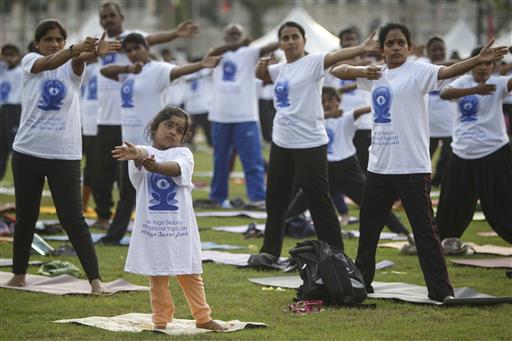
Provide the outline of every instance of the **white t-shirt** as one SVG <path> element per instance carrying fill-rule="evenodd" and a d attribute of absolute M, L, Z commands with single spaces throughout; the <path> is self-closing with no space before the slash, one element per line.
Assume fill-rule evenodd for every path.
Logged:
<path fill-rule="evenodd" d="M 344 92 L 341 96 L 341 108 L 345 111 L 355 110 L 370 105 L 370 96 L 369 92 L 356 88 L 356 89 Z M 342 80 L 337 78 L 328 71 L 325 74 L 324 86 L 328 86 L 338 89 L 357 83 L 355 80 Z M 369 113 L 360 116 L 356 121 L 357 130 L 371 130 L 371 115 Z"/>
<path fill-rule="evenodd" d="M 328 140 L 325 128 L 324 114 L 321 102 L 321 97 L 324 73 L 324 61 L 326 53 L 307 55 L 291 63 L 285 62 L 269 66 L 269 74 L 274 83 L 274 106 L 276 110 L 273 127 L 272 137 L 273 143 L 283 148 L 299 149 L 316 147 L 327 144 Z"/>
<path fill-rule="evenodd" d="M 382 77 L 378 80 L 370 80 L 358 78 L 357 83 L 358 87 L 371 92 L 372 104 L 372 140 L 369 152 L 369 158 L 368 171 L 383 174 L 400 174 L 431 173 L 431 162 L 429 154 L 429 129 L 426 94 L 439 88 L 438 71 L 442 67 L 426 63 L 412 61 L 405 63 L 399 67 L 390 70 L 386 65 L 382 69 Z"/>
<path fill-rule="evenodd" d="M 172 82 L 171 86 L 168 87 L 163 95 L 163 100 L 165 105 L 175 106 L 179 107 L 184 104 L 185 99 L 187 90 L 185 81 L 182 76 L 175 81 Z"/>
<path fill-rule="evenodd" d="M 451 101 L 440 99 L 440 90 L 434 90 L 428 94 L 428 105 L 429 121 L 430 137 L 440 138 L 441 137 L 451 137 L 452 135 L 454 115 L 456 111 L 456 105 Z"/>
<path fill-rule="evenodd" d="M 178 177 L 171 177 L 136 168 L 133 161 L 129 161 L 129 177 L 136 190 L 136 215 L 125 267 L 126 272 L 151 276 L 166 275 L 202 274 L 201 253 L 201 245 L 198 227 L 194 213 L 191 193 L 194 162 L 192 153 L 186 148 L 173 148 L 166 150 L 159 150 L 152 147 L 144 147 L 150 155 L 154 155 L 157 162 L 176 161 L 180 166 L 182 174 Z"/>
<path fill-rule="evenodd" d="M 98 79 L 98 63 L 92 63 L 87 65 L 84 72 L 80 102 L 80 106 L 82 129 L 82 135 L 87 136 L 96 136 L 97 132 L 98 102 L 98 85 L 97 87 Z"/>
<path fill-rule="evenodd" d="M 327 147 L 327 157 L 329 162 L 334 162 L 344 160 L 352 156 L 356 153 L 356 149 L 352 141 L 357 128 L 356 128 L 353 111 L 343 112 L 342 117 L 326 119 L 325 121 L 326 129 L 329 140 Z"/>
<path fill-rule="evenodd" d="M 121 125 L 121 106 L 119 92 L 121 84 L 118 82 L 103 76 L 99 71 L 98 74 L 98 96 L 99 104 L 97 125 Z M 109 65 L 127 65 L 131 64 L 126 54 L 119 52 L 115 52 L 108 54 L 99 59 L 100 66 L 98 70 Z M 126 30 L 118 37 L 107 37 L 107 40 L 124 39 L 129 34 L 134 33 L 138 33 L 145 37 L 149 34 L 138 30 Z"/>
<path fill-rule="evenodd" d="M 503 101 L 510 93 L 507 88 L 507 83 L 510 78 L 501 76 L 491 76 L 486 82 L 486 84 L 496 84 L 496 90 L 493 94 L 484 96 L 475 94 L 459 98 L 457 101 L 458 112 L 456 117 L 452 144 L 451 144 L 454 154 L 464 159 L 475 159 L 484 157 L 494 152 L 509 143 L 504 120 L 502 106 Z M 453 88 L 469 88 L 477 86 L 473 76 L 468 74 L 463 76 L 451 83 L 448 87 Z"/>
<path fill-rule="evenodd" d="M 80 160 L 82 156 L 81 130 L 79 100 L 81 77 L 75 74 L 69 61 L 56 69 L 33 74 L 30 71 L 35 61 L 43 56 L 37 53 L 28 53 L 22 60 L 21 65 L 23 72 L 22 110 L 20 125 L 13 146 L 14 150 L 21 153 L 47 159 Z"/>
<path fill-rule="evenodd" d="M 143 145 L 148 143 L 145 138 L 145 130 L 147 126 L 160 110 L 164 108 L 163 95 L 171 84 L 170 73 L 175 66 L 165 62 L 151 61 L 145 64 L 139 74 L 124 74 L 119 76 L 119 82 L 122 84 L 118 95 L 121 99 L 122 135 L 124 141 L 128 141 L 134 144 L 138 144 Z"/>
<path fill-rule="evenodd" d="M 19 65 L 11 69 L 5 68 L 0 69 L 0 105 L 2 104 L 21 105 L 22 81 L 23 73 L 20 65 Z"/>
<path fill-rule="evenodd" d="M 240 48 L 235 51 L 229 51 L 223 54 L 222 59 L 218 66 L 213 71 L 213 84 L 212 103 L 209 115 L 209 120 L 214 122 L 227 123 L 232 123 L 258 121 L 258 108 L 256 83 L 255 82 L 255 68 L 260 55 L 261 48 L 249 46 Z"/>
<path fill-rule="evenodd" d="M 200 114 L 204 114 L 208 112 L 211 101 L 211 93 L 212 85 L 211 70 L 207 69 L 204 69 L 189 75 L 185 76 L 185 94 L 184 109 L 192 115 Z"/>

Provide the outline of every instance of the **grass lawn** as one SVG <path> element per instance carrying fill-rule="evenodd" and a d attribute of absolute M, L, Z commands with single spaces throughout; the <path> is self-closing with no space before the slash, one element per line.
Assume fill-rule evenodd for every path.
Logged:
<path fill-rule="evenodd" d="M 307 316 L 297 316 L 283 311 L 295 295 L 294 290 L 276 291 L 267 291 L 249 282 L 246 278 L 276 274 L 205 263 L 203 276 L 206 286 L 207 299 L 212 308 L 214 318 L 225 320 L 235 319 L 268 323 L 269 328 L 246 330 L 233 333 L 200 335 L 200 339 L 223 340 L 407 340 L 512 340 L 512 305 L 444 308 L 395 302 L 387 300 L 367 300 L 367 303 L 377 303 L 375 310 L 339 309 L 329 309 Z M 162 340 L 169 337 L 163 334 L 147 332 L 140 334 L 110 332 L 84 326 L 52 323 L 53 320 L 91 316 L 111 316 L 133 312 L 150 313 L 149 293 L 121 293 L 111 297 L 57 296 L 0 289 L 0 340 Z M 504 269 L 495 270 L 456 266 L 448 262 L 449 271 L 453 285 L 459 287 L 469 286 L 487 294 L 512 296 L 512 280 L 506 278 Z M 388 259 L 396 263 L 393 268 L 377 271 L 376 280 L 424 285 L 417 257 L 402 255 L 392 249 L 378 249 L 377 261 Z M 244 218 L 198 218 L 202 241 L 244 245 L 249 248 L 239 252 L 254 253 L 261 247 L 262 239 L 243 240 L 242 235 L 209 230 L 211 226 L 248 224 L 252 220 Z M 123 271 L 127 251 L 126 247 L 98 246 L 97 250 L 102 278 L 107 282 L 121 277 L 135 284 L 147 285 L 146 277 L 129 274 Z M 477 237 L 477 231 L 491 231 L 486 222 L 473 222 L 463 237 L 463 241 L 508 246 L 506 242 L 497 237 Z M 177 308 L 176 318 L 191 318 L 186 302 L 176 282 L 171 280 L 171 288 Z M 195 152 L 196 171 L 206 171 L 211 169 L 211 153 Z M 245 197 L 244 185 L 231 181 L 231 197 Z M 0 248 L 0 258 L 11 258 L 12 247 L 11 243 L 1 243 Z M 347 253 L 354 258 L 358 240 L 345 240 Z M 297 241 L 287 237 L 283 250 L 283 257 Z M 12 176 L 9 172 L 2 186 L 12 186 Z M 0 202 L 15 201 L 13 196 L 1 195 Z M 56 257 L 43 257 L 34 255 L 30 259 L 49 261 Z M 58 257 L 78 265 L 78 259 L 74 257 Z M 207 192 L 195 191 L 194 198 L 207 197 Z M 43 205 L 51 205 L 51 199 L 45 196 Z M 29 267 L 29 273 L 37 273 L 37 267 Z M 403 212 L 397 212 L 403 221 L 407 221 Z M 352 206 L 352 215 L 358 215 L 358 210 Z M 195 337 L 179 337 L 184 341 Z M 194 178 L 209 182 L 209 178 Z M 47 219 L 54 216 L 40 216 Z M 357 224 L 350 227 L 357 230 Z M 472 256 L 482 258 L 486 256 Z"/>

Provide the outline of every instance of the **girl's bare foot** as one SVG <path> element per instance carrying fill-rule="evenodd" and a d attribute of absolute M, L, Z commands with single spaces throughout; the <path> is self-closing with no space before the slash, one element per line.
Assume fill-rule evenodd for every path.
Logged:
<path fill-rule="evenodd" d="M 101 295 L 105 295 L 112 294 L 112 291 L 106 289 L 100 279 L 95 279 L 90 282 L 91 288 L 91 292 L 92 294 Z"/>
<path fill-rule="evenodd" d="M 8 281 L 6 285 L 9 286 L 22 287 L 26 286 L 26 282 L 25 279 L 26 275 L 24 274 L 14 274 L 12 278 Z"/>
<path fill-rule="evenodd" d="M 198 328 L 216 331 L 223 331 L 227 330 L 227 328 L 223 326 L 222 326 L 213 320 L 211 320 L 205 323 L 197 323 L 196 321 L 196 327 Z"/>

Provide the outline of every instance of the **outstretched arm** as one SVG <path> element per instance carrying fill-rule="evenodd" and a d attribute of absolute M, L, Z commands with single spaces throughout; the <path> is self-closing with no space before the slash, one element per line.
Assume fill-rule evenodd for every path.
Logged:
<path fill-rule="evenodd" d="M 275 43 L 270 43 L 262 47 L 260 51 L 260 57 L 264 56 L 274 51 L 279 47 L 279 43 L 277 42 L 273 42 Z"/>
<path fill-rule="evenodd" d="M 147 36 L 146 40 L 149 46 L 165 43 L 180 37 L 186 38 L 195 36 L 199 31 L 199 27 L 190 20 L 179 24 L 176 29 L 167 31 L 159 32 L 154 33 Z"/>
<path fill-rule="evenodd" d="M 371 108 L 370 106 L 366 106 L 366 107 L 359 108 L 355 110 L 354 111 L 354 120 L 356 120 L 361 116 L 363 115 L 371 112 Z"/>
<path fill-rule="evenodd" d="M 73 45 L 69 48 L 60 50 L 52 54 L 37 59 L 32 66 L 31 73 L 39 73 L 44 71 L 53 70 L 63 65 L 67 62 L 74 57 L 78 57 L 81 53 L 88 52 L 93 52 L 94 50 L 96 39 L 91 37 L 87 37 L 83 42 Z"/>
<path fill-rule="evenodd" d="M 213 56 L 218 56 L 223 54 L 226 52 L 231 51 L 235 51 L 242 47 L 247 46 L 251 43 L 249 39 L 245 39 L 241 41 L 241 42 L 233 44 L 228 44 L 224 45 L 214 48 L 209 51 L 208 55 Z"/>
<path fill-rule="evenodd" d="M 104 77 L 117 81 L 119 81 L 119 74 L 126 74 L 130 73 L 137 74 L 141 72 L 144 64 L 141 62 L 137 62 L 129 65 L 120 66 L 122 65 L 110 65 L 106 67 L 101 69 L 100 72 Z"/>
<path fill-rule="evenodd" d="M 214 68 L 220 63 L 221 57 L 206 55 L 203 60 L 199 62 L 186 64 L 182 66 L 177 66 L 172 69 L 170 73 L 170 77 L 171 81 L 172 81 L 184 75 L 190 74 L 198 71 L 204 68 Z"/>
<path fill-rule="evenodd" d="M 495 62 L 501 59 L 508 53 L 508 49 L 506 46 L 502 46 L 494 48 L 491 47 L 495 40 L 493 37 L 482 49 L 478 55 L 460 62 L 454 64 L 450 66 L 444 66 L 439 70 L 438 75 L 438 80 L 444 79 L 448 79 L 465 73 L 475 67 L 477 64 L 485 62 Z"/>
<path fill-rule="evenodd" d="M 181 168 L 178 162 L 174 161 L 160 162 L 156 162 L 154 155 L 150 155 L 152 156 L 145 157 L 142 162 L 143 167 L 148 171 L 151 172 L 173 177 L 181 176 Z"/>
<path fill-rule="evenodd" d="M 381 71 L 380 67 L 372 65 L 365 67 L 354 66 L 343 64 L 332 68 L 331 73 L 339 79 L 348 80 L 353 80 L 357 78 L 364 78 L 372 80 L 380 79 L 381 75 Z"/>
<path fill-rule="evenodd" d="M 324 70 L 338 63 L 343 60 L 351 59 L 364 53 L 378 50 L 379 46 L 377 41 L 373 39 L 377 31 L 373 31 L 371 35 L 360 45 L 353 47 L 339 49 L 335 51 L 327 53 L 324 62 Z"/>
<path fill-rule="evenodd" d="M 447 87 L 442 90 L 440 94 L 440 98 L 446 100 L 450 100 L 455 99 L 466 96 L 475 94 L 484 95 L 489 95 L 493 93 L 496 89 L 496 85 L 492 84 L 479 83 L 477 86 L 470 88 L 455 88 Z M 510 84 L 510 79 L 509 82 Z"/>
<path fill-rule="evenodd" d="M 80 75 L 83 73 L 84 63 L 95 60 L 99 57 L 104 56 L 105 54 L 117 51 L 121 48 L 121 43 L 118 41 L 105 41 L 106 31 L 104 31 L 101 37 L 97 43 L 95 48 L 91 51 L 86 51 L 81 53 L 77 56 L 72 58 L 72 67 L 75 74 Z"/>

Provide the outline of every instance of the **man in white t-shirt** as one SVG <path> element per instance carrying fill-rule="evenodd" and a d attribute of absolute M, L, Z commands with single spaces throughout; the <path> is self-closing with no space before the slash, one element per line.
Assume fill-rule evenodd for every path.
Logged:
<path fill-rule="evenodd" d="M 98 125 L 95 166 L 93 184 L 93 189 L 98 219 L 94 226 L 104 229 L 108 228 L 113 204 L 112 197 L 113 182 L 120 179 L 116 161 L 111 156 L 111 150 L 122 143 L 121 130 L 121 102 L 119 94 L 120 84 L 104 77 L 98 73 Z M 100 24 L 107 32 L 108 38 L 121 40 L 132 31 L 124 31 L 123 26 L 124 17 L 118 4 L 113 2 L 102 3 L 99 13 Z M 146 39 L 149 46 L 164 43 L 180 37 L 192 37 L 198 32 L 198 27 L 190 22 L 183 22 L 176 29 L 152 34 L 141 33 Z M 120 197 L 117 207 L 125 207 L 125 210 L 116 209 L 116 216 L 112 223 L 116 224 L 118 214 L 122 216 L 131 214 L 132 203 L 135 199 L 135 192 L 128 179 L 127 173 L 120 177 L 126 186 L 132 187 L 129 191 L 121 191 L 125 193 L 130 193 L 129 197 Z M 109 64 L 128 65 L 130 63 L 126 55 L 122 52 L 105 55 L 100 61 L 100 68 Z M 118 187 L 123 187 L 122 182 Z"/>
<path fill-rule="evenodd" d="M 7 166 L 8 159 L 12 149 L 12 145 L 20 122 L 21 112 L 22 70 L 20 66 L 21 54 L 18 48 L 15 45 L 7 44 L 1 48 L 2 59 L 6 61 L 6 68 L 1 70 L 0 75 L 0 180 L 3 179 Z"/>
<path fill-rule="evenodd" d="M 269 44 L 263 47 L 245 46 L 243 38 L 243 29 L 240 25 L 230 24 L 224 29 L 224 40 L 227 45 L 211 52 L 212 55 L 223 55 L 222 61 L 213 72 L 213 90 L 212 103 L 209 114 L 209 119 L 212 123 L 212 138 L 214 153 L 214 173 L 211 186 L 210 200 L 222 207 L 231 207 L 228 198 L 228 180 L 231 169 L 230 165 L 235 150 L 239 155 L 244 171 L 248 197 L 250 201 L 249 205 L 258 206 L 263 206 L 265 198 L 264 164 L 261 150 L 255 77 L 255 67 L 260 57 L 278 48 L 277 42 Z"/>

